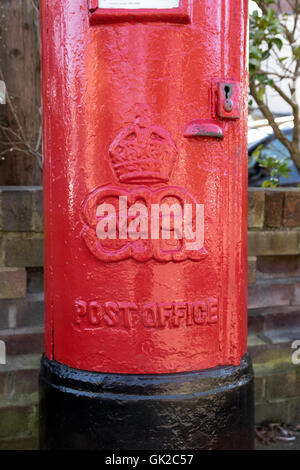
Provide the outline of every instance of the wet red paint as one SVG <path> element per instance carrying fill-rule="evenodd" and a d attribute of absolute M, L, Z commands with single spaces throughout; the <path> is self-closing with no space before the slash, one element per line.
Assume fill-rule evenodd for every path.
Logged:
<path fill-rule="evenodd" d="M 247 158 L 246 135 L 247 91 L 246 51 L 247 0 L 207 0 L 191 2 L 189 10 L 191 24 L 174 24 L 167 15 L 163 21 L 91 24 L 87 0 L 41 0 L 42 21 L 44 137 L 46 323 L 46 353 L 48 357 L 75 368 L 95 371 L 127 373 L 168 373 L 203 369 L 226 364 L 238 365 L 246 351 L 247 287 Z M 86 229 L 82 213 L 84 205 L 94 191 L 101 191 L 101 186 L 138 194 L 140 199 L 167 190 L 174 199 L 183 191 L 204 207 L 205 255 L 197 259 L 152 256 L 145 262 L 130 256 L 120 260 L 100 259 L 88 248 L 84 235 Z M 240 119 L 234 120 L 218 117 L 218 101 L 215 96 L 216 84 L 228 80 L 240 85 Z M 223 129 L 224 138 L 183 136 L 187 125 L 195 120 L 211 120 Z M 136 155 L 144 160 L 143 165 L 136 167 Z"/>

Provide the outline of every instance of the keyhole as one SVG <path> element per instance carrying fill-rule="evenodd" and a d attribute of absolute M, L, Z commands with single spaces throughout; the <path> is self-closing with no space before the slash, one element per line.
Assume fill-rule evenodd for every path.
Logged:
<path fill-rule="evenodd" d="M 229 97 L 230 88 L 227 84 L 224 88 L 225 94 L 225 98 L 228 99 Z"/>

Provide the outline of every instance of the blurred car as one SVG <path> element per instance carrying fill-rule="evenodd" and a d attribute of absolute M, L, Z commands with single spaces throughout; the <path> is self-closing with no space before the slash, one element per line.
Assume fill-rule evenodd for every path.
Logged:
<path fill-rule="evenodd" d="M 289 152 L 277 138 L 272 129 L 268 126 L 255 129 L 249 129 L 248 140 L 248 172 L 249 186 L 256 186 L 261 187 L 263 182 L 268 179 L 269 179 L 268 170 L 261 167 L 257 161 L 257 154 L 258 147 L 261 147 L 260 153 L 267 157 L 272 156 L 281 160 L 286 160 L 291 171 L 288 177 L 279 176 L 279 186 L 287 186 L 291 185 L 296 186 L 300 183 L 300 177 L 299 173 L 290 157 Z M 279 127 L 289 140 L 292 140 L 293 128 L 293 122 L 288 122 Z"/>

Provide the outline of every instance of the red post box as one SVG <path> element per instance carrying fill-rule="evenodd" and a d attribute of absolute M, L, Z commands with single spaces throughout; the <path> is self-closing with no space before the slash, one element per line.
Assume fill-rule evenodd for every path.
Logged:
<path fill-rule="evenodd" d="M 50 0 L 41 0 L 43 95 L 45 224 L 46 348 L 41 371 L 41 448 L 156 449 L 252 448 L 253 444 L 253 420 L 252 371 L 246 348 L 247 330 L 247 143 L 247 0 Z"/>

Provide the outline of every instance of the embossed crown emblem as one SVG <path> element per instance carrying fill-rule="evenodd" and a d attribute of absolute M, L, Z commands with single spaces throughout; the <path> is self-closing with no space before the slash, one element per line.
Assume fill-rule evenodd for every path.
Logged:
<path fill-rule="evenodd" d="M 121 183 L 145 183 L 168 182 L 177 156 L 177 150 L 176 146 L 167 130 L 160 126 L 151 123 L 149 116 L 149 112 L 147 107 L 141 105 L 137 108 L 135 122 L 121 132 L 112 144 L 109 150 L 113 168 L 116 175 Z"/>

